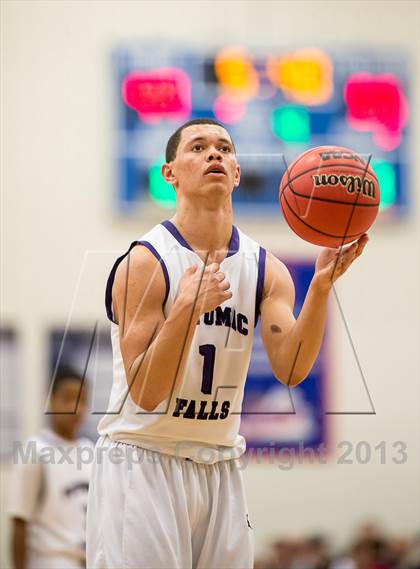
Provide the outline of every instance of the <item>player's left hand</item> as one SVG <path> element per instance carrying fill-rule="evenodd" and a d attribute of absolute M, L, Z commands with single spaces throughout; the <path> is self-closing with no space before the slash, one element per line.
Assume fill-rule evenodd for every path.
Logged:
<path fill-rule="evenodd" d="M 347 270 L 357 257 L 361 255 L 369 239 L 368 235 L 365 233 L 355 242 L 349 246 L 338 248 L 323 248 L 318 256 L 315 266 L 315 271 L 314 278 L 319 286 L 328 291 L 334 282 Z"/>

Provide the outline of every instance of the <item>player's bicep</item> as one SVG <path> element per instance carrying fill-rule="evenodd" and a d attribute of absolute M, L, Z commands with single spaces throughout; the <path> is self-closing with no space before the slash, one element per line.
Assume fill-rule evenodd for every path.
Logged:
<path fill-rule="evenodd" d="M 120 346 L 126 372 L 130 369 L 134 361 L 140 354 L 144 353 L 164 323 L 163 303 L 166 295 L 166 284 L 159 261 L 144 247 L 140 245 L 134 248 L 119 266 L 117 270 L 113 287 L 113 304 L 119 327 L 120 341 Z"/>
<path fill-rule="evenodd" d="M 271 363 L 274 363 L 275 356 L 287 334 L 293 326 L 295 322 L 293 311 L 295 299 L 295 290 L 293 281 L 287 268 L 273 255 L 268 253 L 267 256 L 263 298 L 260 306 L 261 316 L 261 334 L 263 342 Z"/>

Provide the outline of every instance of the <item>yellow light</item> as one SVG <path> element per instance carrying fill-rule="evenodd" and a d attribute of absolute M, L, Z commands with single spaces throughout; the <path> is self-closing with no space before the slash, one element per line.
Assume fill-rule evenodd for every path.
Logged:
<path fill-rule="evenodd" d="M 259 85 L 259 80 L 258 75 L 249 56 L 240 48 L 225 48 L 215 57 L 215 73 L 224 93 L 236 99 L 244 102 L 255 96 L 258 91 Z"/>
<path fill-rule="evenodd" d="M 327 54 L 318 49 L 303 49 L 287 55 L 279 57 L 269 57 L 267 64 L 267 74 L 273 84 L 283 90 L 285 96 L 291 100 L 309 105 L 323 104 L 329 100 L 333 91 L 333 67 L 330 59 Z"/>

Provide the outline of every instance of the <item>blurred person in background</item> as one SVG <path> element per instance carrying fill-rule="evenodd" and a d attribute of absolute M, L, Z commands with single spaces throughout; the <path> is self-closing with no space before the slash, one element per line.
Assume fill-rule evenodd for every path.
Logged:
<path fill-rule="evenodd" d="M 328 547 L 326 539 L 320 535 L 315 535 L 301 541 L 297 550 L 292 565 L 292 569 L 328 569 L 329 565 Z"/>
<path fill-rule="evenodd" d="M 325 537 L 317 535 L 299 539 L 281 537 L 271 543 L 267 549 L 256 561 L 254 569 L 380 569 L 420 569 L 420 535 L 410 536 L 389 536 L 375 523 L 366 523 L 357 528 L 350 546 L 340 553 L 332 554 Z"/>
<path fill-rule="evenodd" d="M 398 558 L 396 565 L 397 569 L 420 569 L 420 534 L 417 534 L 407 541 L 406 546 L 402 552 L 400 549 L 401 554 Z"/>
<path fill-rule="evenodd" d="M 87 454 L 92 453 L 93 444 L 89 439 L 77 437 L 87 409 L 87 388 L 83 376 L 70 367 L 62 367 L 56 373 L 49 400 L 48 410 L 51 420 L 49 426 L 15 450 L 14 465 L 11 480 L 8 509 L 12 524 L 11 535 L 11 554 L 14 569 L 79 569 L 85 566 L 85 524 L 90 465 Z"/>
<path fill-rule="evenodd" d="M 420 550 L 418 538 L 415 537 L 411 539 L 407 536 L 389 537 L 383 529 L 376 523 L 369 522 L 362 525 L 356 530 L 355 537 L 353 541 L 353 545 L 349 548 L 349 553 L 337 556 L 332 563 L 332 569 L 420 569 Z"/>
<path fill-rule="evenodd" d="M 274 540 L 270 545 L 266 553 L 261 556 L 255 563 L 254 569 L 291 569 L 295 559 L 297 552 L 300 548 L 300 542 L 290 538 L 282 537 L 281 538 Z"/>
<path fill-rule="evenodd" d="M 385 539 L 381 537 L 382 538 L 370 538 L 361 540 L 355 543 L 352 550 L 353 569 L 388 569 L 390 566 L 387 560 L 387 543 Z"/>

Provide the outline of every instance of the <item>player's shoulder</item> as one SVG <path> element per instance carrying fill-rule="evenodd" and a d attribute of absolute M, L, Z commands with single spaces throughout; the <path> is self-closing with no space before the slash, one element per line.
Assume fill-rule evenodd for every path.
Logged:
<path fill-rule="evenodd" d="M 285 263 L 279 258 L 271 252 L 267 250 L 266 255 L 266 263 L 267 267 L 271 268 L 273 271 L 281 275 L 281 274 L 286 275 L 290 275 L 290 273 Z"/>
<path fill-rule="evenodd" d="M 89 438 L 84 436 L 82 436 L 78 438 L 76 442 L 76 446 L 81 448 L 92 449 L 95 447 L 95 443 Z"/>
<path fill-rule="evenodd" d="M 32 435 L 23 441 L 19 441 L 19 443 L 15 444 L 14 453 L 14 460 L 15 464 L 32 464 L 39 463 L 41 457 L 46 451 L 54 446 L 53 442 L 49 440 L 47 431 L 44 430 Z"/>
<path fill-rule="evenodd" d="M 265 260 L 266 276 L 275 276 L 281 278 L 287 279 L 291 278 L 287 266 L 277 257 L 274 254 L 267 250 L 258 242 L 252 237 L 248 235 L 238 228 L 239 237 L 241 241 L 241 249 L 259 253 L 263 251 Z"/>
<path fill-rule="evenodd" d="M 124 310 L 129 306 L 138 306 L 140 298 L 142 301 L 142 306 L 155 306 L 162 305 L 168 293 L 168 283 L 158 254 L 150 246 L 146 246 L 143 242 L 139 241 L 130 251 L 120 263 L 117 267 L 112 287 L 112 301 L 114 318 L 114 322 L 118 322 L 118 312 L 125 306 Z"/>
<path fill-rule="evenodd" d="M 152 267 L 159 261 L 156 257 L 152 252 L 142 241 L 139 241 L 134 244 L 132 248 L 129 252 L 124 258 L 120 264 L 117 270 L 117 276 L 121 269 L 128 265 L 132 268 L 136 268 L 140 267 L 147 268 Z"/>
<path fill-rule="evenodd" d="M 77 443 L 79 444 L 89 446 L 95 446 L 95 442 L 90 438 L 86 436 L 80 436 L 79 438 L 78 436 Z"/>
<path fill-rule="evenodd" d="M 271 252 L 267 250 L 266 255 L 266 278 L 272 278 L 278 280 L 292 281 L 291 276 L 289 270 L 284 262 Z"/>
<path fill-rule="evenodd" d="M 125 274 L 128 264 L 132 268 L 147 270 L 155 268 L 168 253 L 173 243 L 162 222 L 151 228 L 138 239 L 132 242 L 126 254 L 120 260 L 117 270 L 116 275 L 123 273 Z"/>
<path fill-rule="evenodd" d="M 239 250 L 245 253 L 252 253 L 255 257 L 255 253 L 259 253 L 261 249 L 264 249 L 255 239 L 246 233 L 242 230 L 236 226 L 238 243 L 237 246 Z"/>
<path fill-rule="evenodd" d="M 161 263 L 158 255 L 153 250 L 153 248 L 143 241 L 138 241 L 124 258 L 118 266 L 115 275 L 115 282 L 125 284 L 128 279 L 131 283 L 149 279 L 155 273 L 157 275 L 161 274 L 157 270 Z"/>
<path fill-rule="evenodd" d="M 15 456 L 22 456 L 34 458 L 39 456 L 43 449 L 47 444 L 46 442 L 39 433 L 30 436 L 23 441 L 19 441 L 19 445 L 15 445 Z"/>
<path fill-rule="evenodd" d="M 57 440 L 52 430 L 48 428 L 42 428 L 42 429 L 30 437 L 26 440 L 25 444 L 29 446 L 34 446 L 36 449 L 41 450 L 45 447 L 53 446 L 57 444 Z"/>
<path fill-rule="evenodd" d="M 270 295 L 274 292 L 279 295 L 294 296 L 294 292 L 295 290 L 293 280 L 289 271 L 285 263 L 282 261 L 271 252 L 267 251 L 266 258 L 263 298 L 264 298 Z"/>

